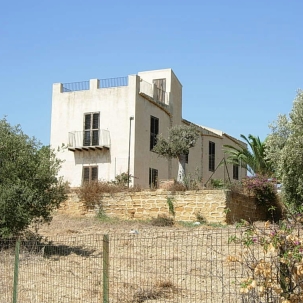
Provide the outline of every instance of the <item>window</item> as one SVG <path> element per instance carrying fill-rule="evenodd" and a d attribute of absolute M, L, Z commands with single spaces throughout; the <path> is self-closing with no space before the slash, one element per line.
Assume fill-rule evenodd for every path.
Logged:
<path fill-rule="evenodd" d="M 150 188 L 157 188 L 158 186 L 158 171 L 157 169 L 149 168 L 149 184 Z"/>
<path fill-rule="evenodd" d="M 86 182 L 97 181 L 98 179 L 98 167 L 96 166 L 85 166 L 87 167 L 83 167 L 83 183 Z"/>
<path fill-rule="evenodd" d="M 152 150 L 156 144 L 157 136 L 159 133 L 159 119 L 155 117 L 151 116 L 150 131 L 150 150 Z"/>
<path fill-rule="evenodd" d="M 215 170 L 215 143 L 210 141 L 209 142 L 209 171 L 210 171 L 214 172 Z"/>
<path fill-rule="evenodd" d="M 234 180 L 238 180 L 239 178 L 239 165 L 235 164 L 233 164 L 233 178 Z"/>
<path fill-rule="evenodd" d="M 99 131 L 100 117 L 100 113 L 88 113 L 84 115 L 84 127 L 83 142 L 83 146 L 95 146 L 99 145 Z"/>
<path fill-rule="evenodd" d="M 166 79 L 156 79 L 152 81 L 156 86 L 156 95 L 157 101 L 159 101 L 165 103 L 165 99 L 166 85 Z"/>

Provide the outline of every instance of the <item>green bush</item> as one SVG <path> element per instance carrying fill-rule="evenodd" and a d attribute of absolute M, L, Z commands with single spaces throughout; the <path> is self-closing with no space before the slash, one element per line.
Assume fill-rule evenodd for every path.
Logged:
<path fill-rule="evenodd" d="M 56 158 L 55 151 L 48 146 L 43 146 L 39 141 L 24 134 L 20 126 L 13 127 L 4 119 L 0 121 L 0 238 L 15 236 L 26 229 L 31 223 L 46 221 L 50 221 L 53 210 L 59 207 L 60 203 L 66 200 L 68 185 L 62 179 L 57 177 L 62 161 Z"/>

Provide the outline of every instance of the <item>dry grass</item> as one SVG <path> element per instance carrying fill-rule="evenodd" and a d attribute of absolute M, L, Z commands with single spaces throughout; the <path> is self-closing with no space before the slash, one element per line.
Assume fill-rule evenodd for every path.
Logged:
<path fill-rule="evenodd" d="M 48 225 L 41 226 L 39 233 L 43 238 L 37 245 L 35 251 L 30 252 L 22 245 L 20 256 L 19 292 L 19 302 L 25 303 L 90 302 L 102 302 L 103 234 L 109 234 L 110 244 L 110 303 L 175 302 L 237 302 L 237 286 L 233 283 L 239 279 L 239 269 L 236 265 L 232 267 L 226 263 L 226 257 L 230 254 L 238 254 L 241 248 L 236 246 L 228 246 L 228 237 L 235 230 L 231 228 L 215 228 L 207 226 L 201 226 L 194 228 L 187 228 L 178 224 L 174 226 L 164 227 L 151 226 L 150 222 L 131 221 L 115 221 L 101 222 L 96 218 L 72 217 L 56 214 L 52 222 Z M 1 275 L 0 284 L 0 303 L 11 302 L 14 250 L 2 250 L 0 257 Z M 129 233 L 132 230 L 137 230 L 138 234 Z"/>

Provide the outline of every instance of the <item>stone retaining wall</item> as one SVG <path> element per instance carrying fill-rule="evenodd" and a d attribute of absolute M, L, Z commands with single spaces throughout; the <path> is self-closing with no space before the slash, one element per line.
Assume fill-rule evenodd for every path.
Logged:
<path fill-rule="evenodd" d="M 102 202 L 103 211 L 107 216 L 130 220 L 135 219 L 145 220 L 150 219 L 162 214 L 170 215 L 168 207 L 168 197 L 172 201 L 175 212 L 175 219 L 178 221 L 197 221 L 198 214 L 208 222 L 225 223 L 231 224 L 242 219 L 249 221 L 266 220 L 266 210 L 258 205 L 254 198 L 238 194 L 232 194 L 228 191 L 222 190 L 207 190 L 176 192 L 172 192 L 161 190 L 156 191 L 126 192 L 111 194 L 104 194 L 102 198 Z M 59 212 L 77 216 L 82 215 L 88 216 L 97 214 L 100 206 L 96 205 L 92 209 L 87 210 L 84 205 L 78 198 L 75 192 L 69 194 L 69 199 L 60 207 Z"/>

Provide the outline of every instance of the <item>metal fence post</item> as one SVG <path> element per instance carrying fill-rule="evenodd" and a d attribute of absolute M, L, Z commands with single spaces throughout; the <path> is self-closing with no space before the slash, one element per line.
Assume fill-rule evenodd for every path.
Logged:
<path fill-rule="evenodd" d="M 103 303 L 109 303 L 109 237 L 108 235 L 104 235 L 103 238 Z"/>
<path fill-rule="evenodd" d="M 19 260 L 20 242 L 20 238 L 18 238 L 16 242 L 15 251 L 15 255 L 14 272 L 13 290 L 13 303 L 17 303 L 18 287 L 18 282 L 19 264 Z"/>

